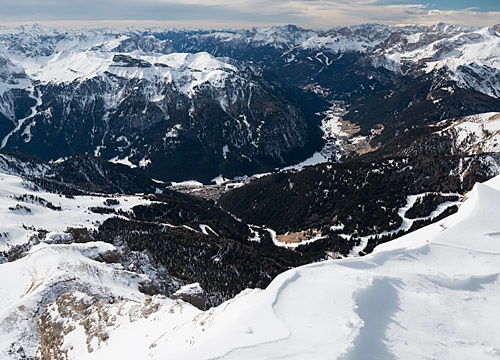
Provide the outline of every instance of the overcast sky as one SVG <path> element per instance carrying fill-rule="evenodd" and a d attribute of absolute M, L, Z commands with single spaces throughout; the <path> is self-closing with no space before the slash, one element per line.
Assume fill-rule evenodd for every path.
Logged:
<path fill-rule="evenodd" d="M 93 27 L 123 25 L 133 25 L 216 28 L 264 26 L 290 23 L 309 28 L 326 28 L 339 25 L 347 25 L 367 23 L 400 24 L 434 24 L 440 22 L 468 25 L 491 26 L 500 22 L 500 0 L 444 0 L 425 2 L 406 0 L 232 0 L 58 0 L 0 0 L 0 25 L 13 26 L 37 22 L 45 25 L 79 27 Z"/>

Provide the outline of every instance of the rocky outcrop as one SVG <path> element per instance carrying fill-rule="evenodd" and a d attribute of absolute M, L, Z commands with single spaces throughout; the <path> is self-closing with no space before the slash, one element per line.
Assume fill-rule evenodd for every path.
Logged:
<path fill-rule="evenodd" d="M 68 335 L 72 333 L 80 343 L 74 345 L 80 345 L 85 344 L 86 352 L 91 353 L 100 348 L 102 343 L 109 339 L 108 329 L 118 326 L 117 319 L 123 320 L 125 318 L 131 322 L 136 321 L 141 318 L 147 318 L 158 310 L 162 299 L 155 297 L 148 297 L 142 302 L 122 300 L 115 302 L 110 302 L 106 300 L 98 300 L 94 297 L 81 292 L 76 291 L 61 295 L 55 302 L 46 306 L 43 310 L 38 320 L 38 325 L 40 333 L 40 344 L 36 358 L 40 360 L 66 360 L 71 357 L 67 354 L 75 350 L 72 343 L 68 346 L 63 346 Z"/>
<path fill-rule="evenodd" d="M 207 304 L 206 305 L 207 300 L 205 291 L 200 285 L 199 283 L 194 283 L 183 286 L 173 294 L 172 299 L 180 299 L 191 304 L 201 310 L 206 310 Z"/>

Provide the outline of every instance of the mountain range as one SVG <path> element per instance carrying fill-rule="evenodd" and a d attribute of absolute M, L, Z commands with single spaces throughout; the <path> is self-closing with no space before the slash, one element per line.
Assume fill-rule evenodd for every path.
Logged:
<path fill-rule="evenodd" d="M 380 146 L 395 135 L 421 125 L 460 116 L 499 111 L 500 75 L 498 28 L 474 28 L 440 24 L 433 27 L 368 25 L 317 31 L 288 26 L 236 31 L 140 29 L 59 30 L 37 26 L 1 29 L 0 134 L 3 149 L 31 154 L 46 161 L 86 154 L 144 169 L 149 176 L 163 181 L 196 180 L 207 182 L 219 175 L 230 178 L 269 171 L 298 163 L 323 150 L 323 158 L 336 158 L 354 151 L 366 151 Z M 329 136 L 331 128 L 346 131 Z M 339 143 L 339 134 L 348 138 Z"/>
<path fill-rule="evenodd" d="M 0 301 L 0 357 L 9 359 L 154 358 L 236 358 L 274 357 L 361 359 L 368 351 L 375 358 L 456 358 L 461 354 L 488 359 L 500 355 L 496 328 L 498 228 L 496 220 L 500 169 L 500 27 L 470 27 L 442 24 L 431 26 L 391 26 L 370 24 L 321 30 L 303 29 L 293 25 L 237 30 L 168 29 L 128 27 L 85 30 L 59 29 L 34 25 L 0 29 Z"/>

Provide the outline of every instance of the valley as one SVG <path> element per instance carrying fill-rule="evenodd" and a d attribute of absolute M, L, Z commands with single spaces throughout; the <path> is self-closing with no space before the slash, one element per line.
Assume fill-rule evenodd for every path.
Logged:
<path fill-rule="evenodd" d="M 474 358 L 495 358 L 500 352 L 494 328 L 498 282 L 498 199 L 500 167 L 500 34 L 497 28 L 439 24 L 431 26 L 362 25 L 318 30 L 304 29 L 293 25 L 234 30 L 142 28 L 60 29 L 34 25 L 0 29 L 0 140 L 0 359 L 153 358 L 273 358 L 278 357 L 360 359 L 368 348 L 379 358 L 431 357 L 455 359 L 462 350 Z"/>

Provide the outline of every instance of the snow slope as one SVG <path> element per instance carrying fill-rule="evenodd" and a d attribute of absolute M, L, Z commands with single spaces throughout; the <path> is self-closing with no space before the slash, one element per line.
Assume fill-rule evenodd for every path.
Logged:
<path fill-rule="evenodd" d="M 17 176 L 0 172 L 0 251 L 8 251 L 11 247 L 28 243 L 31 237 L 37 235 L 40 230 L 46 230 L 50 236 L 60 236 L 69 227 L 78 228 L 85 227 L 91 229 L 95 228 L 106 219 L 116 214 L 101 214 L 93 212 L 88 208 L 104 206 L 104 201 L 110 197 L 90 196 L 77 196 L 73 198 L 68 198 L 52 193 L 37 190 L 35 185 Z M 114 199 L 120 203 L 112 208 L 128 211 L 137 204 L 150 204 L 150 201 L 137 196 L 121 196 Z M 59 211 L 50 207 L 49 203 L 54 207 L 60 207 Z"/>
<path fill-rule="evenodd" d="M 215 87 L 220 87 L 229 76 L 238 70 L 235 67 L 216 59 L 207 53 L 188 54 L 184 53 L 179 53 L 164 55 L 151 55 L 139 52 L 121 55 L 131 63 L 125 63 L 115 60 L 116 52 L 105 52 L 101 50 L 88 50 L 79 52 L 64 51 L 36 61 L 25 59 L 19 63 L 24 69 L 31 79 L 42 84 L 55 83 L 70 83 L 74 81 L 82 82 L 89 79 L 107 74 L 112 74 L 125 79 L 160 79 L 168 83 L 174 83 L 181 92 L 188 94 L 193 94 L 196 87 L 204 83 L 208 83 Z"/>
<path fill-rule="evenodd" d="M 454 152 L 457 152 L 469 155 L 473 155 L 483 153 L 498 153 L 500 150 L 500 113 L 486 113 L 484 114 L 471 115 L 455 121 L 451 125 L 440 132 L 442 134 L 450 134 L 454 140 Z"/>
<path fill-rule="evenodd" d="M 203 312 L 170 300 L 163 300 L 149 316 L 131 321 L 124 315 L 107 329 L 108 339 L 89 355 L 76 345 L 85 340 L 78 327 L 70 334 L 76 350 L 68 352 L 69 358 L 104 359 L 112 356 L 121 358 L 232 359 L 274 359 L 278 358 L 309 359 L 427 359 L 431 358 L 446 359 L 497 359 L 500 355 L 500 331 L 498 326 L 500 293 L 500 207 L 500 176 L 485 183 L 476 185 L 456 214 L 375 249 L 374 253 L 365 257 L 326 261 L 290 270 L 280 275 L 264 290 L 248 290 L 216 308 Z M 58 320 L 71 321 L 60 313 L 56 313 Z M 117 313 L 110 304 L 109 313 Z"/>
<path fill-rule="evenodd" d="M 5 263 L 0 265 L 0 292 L 2 296 L 0 300 L 0 359 L 13 358 L 22 353 L 28 356 L 33 356 L 38 348 L 40 335 L 36 321 L 44 306 L 53 302 L 60 296 L 70 291 L 78 290 L 91 295 L 96 299 L 106 298 L 109 302 L 116 298 L 121 298 L 139 300 L 145 297 L 138 289 L 140 281 L 147 281 L 147 277 L 130 272 L 124 270 L 120 264 L 106 264 L 94 260 L 98 254 L 108 251 L 114 251 L 115 247 L 109 244 L 101 243 L 72 244 L 70 245 L 41 243 L 31 249 L 25 257 L 13 262 Z"/>
<path fill-rule="evenodd" d="M 144 299 L 145 295 L 139 291 L 141 284 L 148 284 L 155 275 L 151 273 L 147 275 L 139 274 L 125 270 L 121 264 L 117 262 L 117 255 L 121 250 L 110 244 L 94 242 L 75 244 L 66 229 L 71 228 L 83 228 L 94 229 L 101 222 L 115 214 L 100 214 L 92 212 L 91 207 L 104 207 L 105 196 L 79 196 L 69 198 L 36 189 L 35 185 L 15 175 L 7 174 L 8 167 L 4 162 L 9 160 L 0 156 L 0 200 L 0 295 L 0 359 L 30 357 L 34 356 L 40 344 L 40 334 L 37 324 L 37 320 L 45 306 L 67 292 L 79 291 L 96 300 L 131 299 L 137 301 Z M 119 203 L 111 206 L 117 210 L 129 211 L 134 205 L 151 203 L 138 196 L 121 196 L 111 198 Z M 46 169 L 40 167 L 33 169 L 24 169 L 26 173 L 43 174 Z M 6 262 L 8 253 L 10 262 Z"/>

